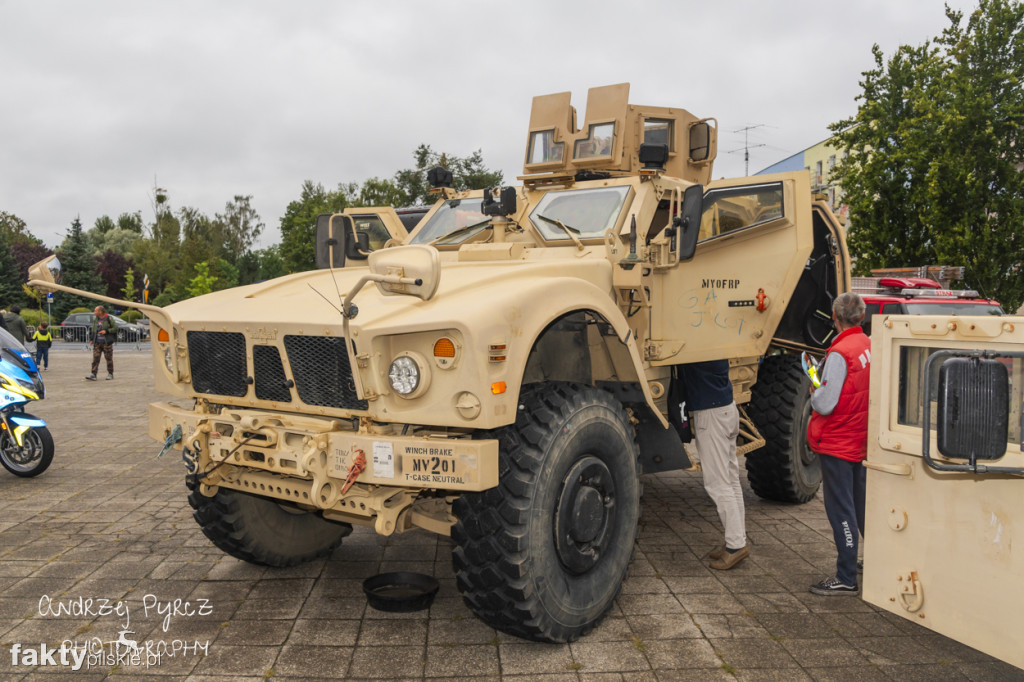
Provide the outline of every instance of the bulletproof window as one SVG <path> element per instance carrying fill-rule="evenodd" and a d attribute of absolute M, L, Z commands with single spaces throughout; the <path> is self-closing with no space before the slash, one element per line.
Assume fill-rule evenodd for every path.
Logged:
<path fill-rule="evenodd" d="M 782 182 L 761 184 L 710 190 L 705 195 L 699 237 L 702 241 L 730 232 L 763 224 L 782 218 L 785 214 Z"/>
<path fill-rule="evenodd" d="M 482 213 L 481 207 L 482 201 L 481 196 L 469 199 L 454 199 L 446 202 L 439 207 L 425 224 L 419 228 L 410 242 L 416 244 L 427 244 L 461 228 L 480 224 L 478 231 L 470 230 L 453 236 L 451 241 L 445 242 L 449 244 L 460 243 L 485 228 L 488 217 Z"/>
<path fill-rule="evenodd" d="M 648 118 L 644 120 L 643 142 L 646 144 L 663 144 L 668 145 L 670 152 L 674 152 L 674 142 L 673 127 L 674 121 L 667 119 Z"/>
<path fill-rule="evenodd" d="M 579 160 L 600 157 L 608 157 L 612 156 L 614 138 L 615 124 L 611 123 L 594 124 L 590 125 L 588 137 L 575 142 L 574 153 L 574 159 Z"/>
<path fill-rule="evenodd" d="M 581 238 L 593 238 L 602 236 L 606 230 L 613 227 L 617 224 L 630 188 L 624 185 L 619 186 L 548 192 L 530 214 L 530 220 L 546 240 L 554 241 L 569 240 L 569 236 L 558 226 L 550 223 L 540 217 L 561 221 L 565 226 L 578 231 Z"/>
<path fill-rule="evenodd" d="M 940 349 L 936 347 L 912 346 L 902 346 L 899 355 L 899 381 L 897 423 L 901 425 L 919 427 L 924 423 L 922 417 L 924 408 L 930 410 L 930 428 L 935 431 L 938 420 L 938 380 L 940 368 L 949 358 L 934 362 L 931 368 L 930 394 L 927 401 L 923 400 L 924 378 L 925 363 L 929 357 Z M 995 358 L 1007 369 L 1010 389 L 1009 394 L 1009 408 L 1010 412 L 1008 442 L 1020 445 L 1021 437 L 1022 393 L 1024 393 L 1024 359 L 1017 357 Z"/>
<path fill-rule="evenodd" d="M 554 137 L 554 129 L 532 132 L 530 136 L 530 142 L 527 165 L 551 163 L 562 163 L 564 156 L 564 142 L 555 142 Z"/>
<path fill-rule="evenodd" d="M 357 232 L 364 232 L 368 235 L 370 250 L 374 251 L 383 248 L 385 244 L 392 236 L 384 226 L 383 222 L 378 216 L 372 215 L 366 215 L 364 216 L 353 216 L 354 225 Z"/>

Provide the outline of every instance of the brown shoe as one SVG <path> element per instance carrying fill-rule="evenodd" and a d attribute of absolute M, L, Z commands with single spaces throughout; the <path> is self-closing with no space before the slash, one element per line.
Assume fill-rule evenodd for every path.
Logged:
<path fill-rule="evenodd" d="M 738 551 L 731 553 L 727 551 L 720 559 L 715 559 L 710 562 L 709 566 L 714 569 L 719 570 L 728 570 L 732 568 L 741 561 L 750 556 L 749 547 L 745 546 Z"/>
<path fill-rule="evenodd" d="M 715 560 L 720 560 L 726 556 L 727 550 L 726 546 L 723 544 L 710 552 L 706 555 L 708 559 Z"/>

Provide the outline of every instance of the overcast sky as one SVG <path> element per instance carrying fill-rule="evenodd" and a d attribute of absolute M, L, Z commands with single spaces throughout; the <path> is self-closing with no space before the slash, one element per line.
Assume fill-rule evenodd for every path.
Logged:
<path fill-rule="evenodd" d="M 631 103 L 686 108 L 696 115 L 717 117 L 720 131 L 715 177 L 744 175 L 742 127 L 760 125 L 749 133 L 751 169 L 756 171 L 828 137 L 828 124 L 853 114 L 862 71 L 872 67 L 871 46 L 877 42 L 888 56 L 900 44 L 920 44 L 948 26 L 942 2 L 933 0 L 639 1 L 405 1 L 197 2 L 0 0 L 0 209 L 17 215 L 50 247 L 58 244 L 77 215 L 88 229 L 99 216 L 141 211 L 149 223 L 153 183 L 168 190 L 172 207 L 192 206 L 211 216 L 236 194 L 249 195 L 266 226 L 262 246 L 280 241 L 279 219 L 307 178 L 330 188 L 413 166 L 412 152 L 421 142 L 460 157 L 480 148 L 487 166 L 502 170 L 510 185 L 521 173 L 532 96 L 570 90 L 581 120 L 588 88 L 629 81 Z M 969 13 L 976 0 L 950 0 L 951 6 Z"/>

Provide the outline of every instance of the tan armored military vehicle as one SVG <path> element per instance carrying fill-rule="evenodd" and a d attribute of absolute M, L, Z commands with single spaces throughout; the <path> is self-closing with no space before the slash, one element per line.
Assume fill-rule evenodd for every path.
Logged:
<path fill-rule="evenodd" d="M 831 341 L 830 300 L 850 287 L 843 231 L 824 203 L 813 203 L 807 172 L 711 181 L 716 145 L 716 123 L 677 108 L 631 105 L 626 84 L 590 89 L 582 126 L 566 92 L 534 98 L 521 185 L 456 193 L 443 169 L 430 173 L 440 199 L 409 234 L 376 251 L 369 232 L 398 225 L 390 209 L 359 209 L 319 220 L 318 270 L 206 295 L 151 312 L 156 389 L 186 401 L 151 405 L 150 435 L 183 449 L 195 518 L 211 541 L 232 556 L 271 566 L 286 566 L 331 553 L 357 523 L 385 535 L 417 528 L 453 537 L 458 586 L 468 606 L 487 623 L 518 636 L 547 641 L 569 641 L 589 631 L 610 607 L 626 574 L 640 514 L 640 474 L 690 466 L 673 424 L 679 422 L 679 402 L 671 400 L 675 365 L 727 358 L 744 419 L 743 444 L 751 486 L 762 497 L 793 501 L 809 500 L 821 482 L 817 459 L 804 445 L 808 390 L 795 350 L 821 351 Z M 38 267 L 35 285 L 45 286 L 46 267 Z"/>
<path fill-rule="evenodd" d="M 863 597 L 867 601 L 1024 669 L 1020 632 L 1024 594 L 1024 555 L 1020 552 L 1024 519 L 1024 455 L 1021 444 L 1024 379 L 1024 317 L 908 316 L 875 317 L 872 338 L 871 398 L 868 442 Z"/>

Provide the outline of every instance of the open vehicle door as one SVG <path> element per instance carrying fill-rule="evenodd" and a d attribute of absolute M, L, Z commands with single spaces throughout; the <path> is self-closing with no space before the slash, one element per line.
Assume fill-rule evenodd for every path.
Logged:
<path fill-rule="evenodd" d="M 651 340 L 669 349 L 654 360 L 656 364 L 676 364 L 684 351 L 688 362 L 718 358 L 762 355 L 774 337 L 777 342 L 796 349 L 822 349 L 831 342 L 831 300 L 849 287 L 849 276 L 842 264 L 845 256 L 838 226 L 825 207 L 812 205 L 808 173 L 799 172 L 715 181 L 706 186 L 697 247 L 693 259 L 683 260 L 653 279 L 651 298 L 659 303 L 652 306 Z M 813 313 L 818 308 L 824 311 L 819 325 Z"/>
<path fill-rule="evenodd" d="M 1024 317 L 894 316 L 876 318 L 872 336 L 871 400 L 868 440 L 866 518 L 863 594 L 866 601 L 1024 669 L 1024 652 L 1019 635 L 1024 600 L 1024 454 L 1021 449 L 1022 395 L 1024 391 Z"/>

